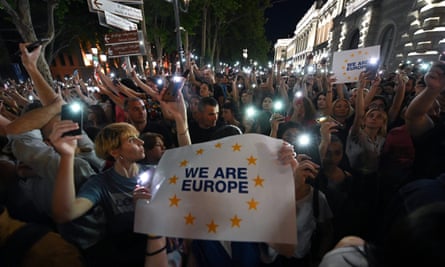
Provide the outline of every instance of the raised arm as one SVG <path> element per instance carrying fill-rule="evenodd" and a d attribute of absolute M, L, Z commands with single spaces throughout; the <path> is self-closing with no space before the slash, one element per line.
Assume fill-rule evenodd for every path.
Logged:
<path fill-rule="evenodd" d="M 53 102 L 57 95 L 50 85 L 49 85 L 40 72 L 37 67 L 37 61 L 40 55 L 42 47 L 41 45 L 37 48 L 30 52 L 26 48 L 27 43 L 21 43 L 19 45 L 21 53 L 21 57 L 22 63 L 32 80 L 34 84 L 34 87 L 43 105 L 48 105 Z"/>
<path fill-rule="evenodd" d="M 397 118 L 399 116 L 402 105 L 404 99 L 406 87 L 406 83 L 403 80 L 402 76 L 399 73 L 396 78 L 397 78 L 397 84 L 395 88 L 395 92 L 392 104 L 389 109 L 388 112 L 388 120 L 389 124 L 392 124 Z"/>
<path fill-rule="evenodd" d="M 79 128 L 77 124 L 70 121 L 60 121 L 55 123 L 52 131 L 49 137 L 51 143 L 60 155 L 60 160 L 54 185 L 52 208 L 53 218 L 56 222 L 61 223 L 68 222 L 81 216 L 93 207 L 93 203 L 89 200 L 85 198 L 76 198 L 74 176 L 74 162 L 75 152 L 77 145 L 77 140 L 81 138 L 81 136 L 62 136 L 62 133 Z"/>
<path fill-rule="evenodd" d="M 368 93 L 366 94 L 364 102 L 364 106 L 367 107 L 368 107 L 375 95 L 379 94 L 380 90 L 381 77 L 379 76 L 377 76 L 374 80 Z"/>
<path fill-rule="evenodd" d="M 357 136 L 359 132 L 362 120 L 363 117 L 365 112 L 364 99 L 364 88 L 366 84 L 366 75 L 365 71 L 360 73 L 359 82 L 359 86 L 357 90 L 357 94 L 355 108 L 355 115 L 353 123 L 350 130 L 350 134 L 353 136 Z"/>
<path fill-rule="evenodd" d="M 32 110 L 15 119 L 15 120 L 8 124 L 5 129 L 7 134 L 18 134 L 26 132 L 32 130 L 36 129 L 40 129 L 50 121 L 57 115 L 60 113 L 62 103 L 63 103 L 62 99 L 57 98 L 52 103 L 44 107 Z"/>
<path fill-rule="evenodd" d="M 425 81 L 427 86 L 419 95 L 415 97 L 406 110 L 405 117 L 406 124 L 409 131 L 412 136 L 419 136 L 423 134 L 434 127 L 434 123 L 427 113 L 440 93 L 445 92 L 445 63 L 438 62 L 433 65 L 430 70 L 425 76 Z"/>
<path fill-rule="evenodd" d="M 98 82 L 97 86 L 99 89 L 100 93 L 107 95 L 116 105 L 123 109 L 124 109 L 124 99 L 123 99 L 118 95 L 117 95 L 110 90 L 105 86 L 103 84 L 99 84 Z"/>

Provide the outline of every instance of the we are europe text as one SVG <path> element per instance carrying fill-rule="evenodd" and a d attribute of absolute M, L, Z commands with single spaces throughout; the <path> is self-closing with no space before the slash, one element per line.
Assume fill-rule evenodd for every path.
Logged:
<path fill-rule="evenodd" d="M 209 167 L 200 167 L 198 168 L 185 168 L 185 179 L 183 180 L 181 190 L 184 191 L 205 192 L 232 193 L 248 194 L 248 183 L 247 168 L 239 167 L 241 168 L 225 167 L 227 168 L 218 167 L 212 175 L 209 175 Z"/>

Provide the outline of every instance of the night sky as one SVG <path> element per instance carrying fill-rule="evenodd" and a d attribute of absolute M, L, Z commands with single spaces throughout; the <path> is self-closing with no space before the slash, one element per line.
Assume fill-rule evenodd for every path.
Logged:
<path fill-rule="evenodd" d="M 273 44 L 275 43 L 277 39 L 286 38 L 293 36 L 297 23 L 300 19 L 307 11 L 311 6 L 314 0 L 284 0 L 276 4 L 273 7 L 266 10 L 265 15 L 268 20 L 265 26 L 267 39 Z"/>

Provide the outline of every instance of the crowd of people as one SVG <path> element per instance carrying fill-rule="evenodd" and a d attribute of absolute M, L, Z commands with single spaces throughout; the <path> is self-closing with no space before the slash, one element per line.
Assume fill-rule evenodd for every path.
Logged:
<path fill-rule="evenodd" d="M 439 60 L 424 74 L 405 64 L 393 72 L 373 74 L 363 71 L 357 83 L 340 84 L 327 72 L 298 75 L 278 64 L 277 70 L 259 74 L 254 68 L 251 72 L 215 72 L 187 60 L 184 73 L 143 77 L 131 69 L 126 77 L 110 78 L 97 67 L 94 74 L 97 91 L 90 91 L 82 78 L 76 73 L 67 87 L 48 83 L 36 67 L 41 47 L 29 52 L 24 44 L 20 44 L 22 62 L 31 80 L 21 85 L 13 80 L 2 82 L 0 107 L 1 159 L 0 260 L 13 266 L 310 266 L 440 266 L 445 264 L 441 251 L 445 243 L 441 228 L 445 218 L 445 166 L 445 127 L 443 114 L 445 102 L 445 62 Z M 137 179 L 142 172 L 153 171 L 167 149 L 204 142 L 227 136 L 248 133 L 261 134 L 284 140 L 276 158 L 293 169 L 297 214 L 297 245 L 244 242 L 191 240 L 133 233 L 135 201 L 151 198 L 150 190 Z M 60 120 L 61 106 L 80 102 L 83 114 L 82 121 Z M 68 134 L 74 130 L 82 130 L 80 135 Z"/>

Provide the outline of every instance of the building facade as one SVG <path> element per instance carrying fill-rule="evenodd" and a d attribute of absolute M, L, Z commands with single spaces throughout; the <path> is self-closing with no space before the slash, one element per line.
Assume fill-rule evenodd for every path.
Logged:
<path fill-rule="evenodd" d="M 371 46 L 380 45 L 380 66 L 390 70 L 395 70 L 400 63 L 414 64 L 421 62 L 428 64 L 437 59 L 439 54 L 445 51 L 445 0 L 440 0 L 321 0 L 315 2 L 300 21 L 298 21 L 293 36 L 285 41 L 279 40 L 275 46 L 275 61 L 280 60 L 296 72 L 304 72 L 308 65 L 320 66 L 321 62 L 327 62 L 325 66 L 329 67 L 334 52 Z"/>

